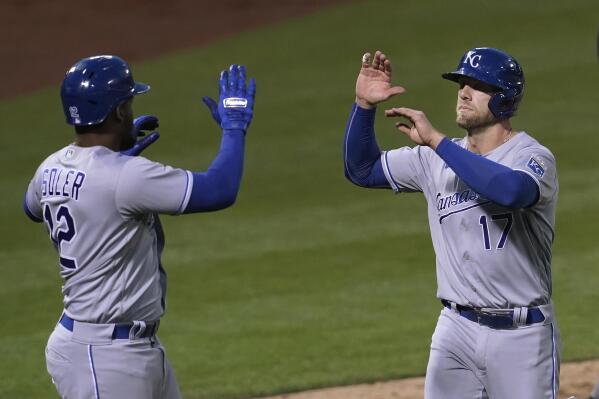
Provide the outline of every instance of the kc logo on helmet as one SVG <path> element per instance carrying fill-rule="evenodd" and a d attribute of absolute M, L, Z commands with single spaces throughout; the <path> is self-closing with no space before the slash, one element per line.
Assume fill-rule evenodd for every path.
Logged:
<path fill-rule="evenodd" d="M 464 63 L 468 62 L 473 68 L 477 68 L 482 57 L 482 55 L 478 55 L 474 54 L 474 51 L 469 51 L 466 56 L 464 62 Z"/>
<path fill-rule="evenodd" d="M 247 106 L 247 99 L 243 98 L 229 97 L 231 98 L 225 98 L 223 101 L 223 106 L 226 108 L 246 108 Z"/>

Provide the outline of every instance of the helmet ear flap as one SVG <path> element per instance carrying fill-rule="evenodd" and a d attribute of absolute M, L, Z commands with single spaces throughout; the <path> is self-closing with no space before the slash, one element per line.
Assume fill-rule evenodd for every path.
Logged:
<path fill-rule="evenodd" d="M 514 115 L 519 101 L 518 95 L 518 91 L 513 88 L 511 89 L 503 90 L 498 92 L 493 95 L 489 101 L 489 108 L 495 117 L 499 119 L 503 119 L 508 118 Z"/>

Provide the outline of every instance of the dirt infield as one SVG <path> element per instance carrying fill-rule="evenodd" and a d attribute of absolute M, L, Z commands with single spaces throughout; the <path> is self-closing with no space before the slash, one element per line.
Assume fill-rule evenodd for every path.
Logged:
<path fill-rule="evenodd" d="M 3 51 L 3 61 L 0 65 L 2 80 L 0 87 L 0 98 L 7 98 L 59 83 L 65 71 L 78 59 L 95 54 L 117 54 L 131 62 L 158 56 L 175 50 L 196 46 L 237 34 L 241 31 L 299 16 L 323 7 L 346 2 L 350 0 L 223 0 L 217 1 L 195 0 L 112 0 L 102 1 L 82 0 L 75 2 L 64 0 L 3 0 L 0 4 L 0 46 Z"/>
<path fill-rule="evenodd" d="M 423 399 L 424 378 L 418 377 L 370 384 L 362 384 L 351 386 L 337 387 L 269 397 L 264 399 Z M 579 399 L 587 399 L 599 377 L 599 360 L 563 364 L 561 371 L 561 385 L 558 398 L 565 399 L 574 395 Z"/>

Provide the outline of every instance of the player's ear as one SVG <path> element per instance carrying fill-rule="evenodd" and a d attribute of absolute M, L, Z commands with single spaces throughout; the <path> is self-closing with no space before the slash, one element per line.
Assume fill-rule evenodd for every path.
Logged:
<path fill-rule="evenodd" d="M 114 114 L 116 121 L 120 122 L 124 120 L 126 114 L 125 113 L 125 103 L 127 102 L 122 102 L 115 108 L 114 113 Z"/>
<path fill-rule="evenodd" d="M 129 114 L 131 114 L 131 110 L 132 98 L 130 98 L 124 101 L 123 101 L 118 105 L 117 106 L 114 111 L 114 115 L 117 121 L 120 122 L 127 119 Z"/>

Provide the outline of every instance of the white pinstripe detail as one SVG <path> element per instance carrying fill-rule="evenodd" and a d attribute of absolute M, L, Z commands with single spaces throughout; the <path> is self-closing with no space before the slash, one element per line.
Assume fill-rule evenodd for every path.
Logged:
<path fill-rule="evenodd" d="M 349 136 L 349 132 L 351 129 L 354 119 L 355 116 L 357 112 L 357 106 L 356 104 L 352 113 L 349 124 L 347 128 L 347 133 L 345 139 L 345 168 L 352 181 L 355 182 L 347 163 L 348 155 L 347 156 L 348 148 L 348 144 L 347 144 Z"/>

